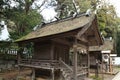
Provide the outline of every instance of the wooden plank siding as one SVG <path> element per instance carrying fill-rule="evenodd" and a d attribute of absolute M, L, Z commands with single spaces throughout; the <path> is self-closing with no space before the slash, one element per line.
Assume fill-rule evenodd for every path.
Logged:
<path fill-rule="evenodd" d="M 51 41 L 45 41 L 41 42 L 36 42 L 34 45 L 34 52 L 33 59 L 47 60 L 50 60 L 51 58 L 52 53 L 51 52 L 52 49 L 51 48 L 52 45 L 50 44 L 52 44 Z"/>

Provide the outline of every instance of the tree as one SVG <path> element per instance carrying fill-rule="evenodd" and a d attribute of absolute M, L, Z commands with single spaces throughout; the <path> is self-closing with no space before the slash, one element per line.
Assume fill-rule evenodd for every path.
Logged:
<path fill-rule="evenodd" d="M 21 37 L 22 36 L 23 36 L 31 31 L 33 28 L 34 27 L 38 24 L 40 24 L 41 20 L 40 19 L 41 17 L 39 13 L 38 13 L 34 10 L 30 11 L 26 16 L 26 13 L 24 12 L 19 12 L 15 11 L 17 12 L 14 11 L 11 15 L 15 17 L 12 17 L 9 19 L 15 23 L 15 25 L 14 29 L 10 32 L 12 40 L 13 39 L 17 39 Z"/>
<path fill-rule="evenodd" d="M 118 57 L 119 55 L 120 57 L 120 18 L 117 18 L 116 21 L 117 27 L 115 29 L 115 49 Z"/>
<path fill-rule="evenodd" d="M 41 16 L 40 15 L 37 11 L 36 9 L 32 9 L 31 6 L 34 1 L 35 0 L 13 0 L 9 1 L 11 0 L 2 0 L 1 3 L 2 5 L 0 7 L 2 7 L 2 11 L 1 16 L 3 16 L 2 19 L 9 23 L 9 22 L 13 21 L 11 22 L 15 23 L 15 25 L 11 27 L 10 25 L 7 27 L 11 29 L 10 36 L 11 34 L 11 38 L 15 40 L 16 39 L 21 38 L 19 37 L 23 36 L 31 31 L 33 28 L 34 27 L 38 24 L 40 24 L 41 20 Z M 14 6 L 12 6 L 10 5 L 11 1 L 13 1 L 16 3 L 18 3 L 18 5 Z M 4 5 L 8 4 L 7 5 L 7 6 Z"/>
<path fill-rule="evenodd" d="M 98 20 L 99 28 L 102 34 L 105 38 L 114 37 L 114 32 L 116 31 L 112 30 L 117 26 L 116 21 L 117 17 L 118 18 L 116 14 L 114 6 L 109 4 L 110 3 L 102 2 L 101 1 L 101 6 L 99 6 L 99 8 L 97 10 L 97 14 Z"/>
<path fill-rule="evenodd" d="M 120 35 L 119 36 L 120 32 L 120 26 L 119 28 L 120 22 L 120 18 L 118 17 L 117 17 L 114 6 L 112 5 L 107 4 L 109 3 L 104 3 L 104 5 L 101 5 L 103 6 L 99 9 L 97 14 L 98 18 L 98 22 L 100 27 L 100 31 L 102 32 L 104 37 L 109 38 L 109 37 L 113 37 L 114 42 L 115 46 L 115 50 L 118 55 L 119 57 L 120 55 L 120 42 L 119 44 L 120 40 L 120 37 L 119 39 Z"/>
<path fill-rule="evenodd" d="M 74 0 L 56 0 L 58 3 L 58 7 L 57 5 L 56 11 L 58 14 L 58 16 L 56 17 L 61 18 L 65 18 L 71 16 L 73 16 L 73 14 L 79 14 L 80 12 L 80 10 L 78 2 L 77 2 Z"/>

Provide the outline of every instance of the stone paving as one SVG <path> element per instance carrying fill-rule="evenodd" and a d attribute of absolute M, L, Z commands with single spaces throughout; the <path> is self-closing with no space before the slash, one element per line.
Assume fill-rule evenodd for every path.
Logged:
<path fill-rule="evenodd" d="M 120 80 L 120 72 L 118 72 L 112 80 Z"/>

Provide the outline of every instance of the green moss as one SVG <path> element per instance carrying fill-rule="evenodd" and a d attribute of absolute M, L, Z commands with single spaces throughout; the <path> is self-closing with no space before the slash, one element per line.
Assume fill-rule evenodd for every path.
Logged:
<path fill-rule="evenodd" d="M 94 80 L 102 80 L 102 78 L 94 76 L 89 77 L 92 78 Z"/>

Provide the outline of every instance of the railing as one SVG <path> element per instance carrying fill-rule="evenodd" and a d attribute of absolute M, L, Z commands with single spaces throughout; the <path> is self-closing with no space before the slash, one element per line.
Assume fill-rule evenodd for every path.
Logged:
<path fill-rule="evenodd" d="M 78 71 L 77 76 L 80 76 L 85 75 L 89 72 L 87 71 L 88 67 L 82 66 L 78 66 Z"/>
<path fill-rule="evenodd" d="M 73 71 L 72 66 L 70 66 L 64 62 L 64 61 L 60 59 L 59 61 L 57 60 L 43 60 L 29 59 L 23 59 L 21 60 L 19 65 L 22 66 L 20 65 L 30 67 L 36 67 L 37 65 L 37 68 L 50 69 L 55 68 L 56 69 L 60 69 L 62 71 L 62 75 L 63 75 L 65 79 L 71 80 L 73 78 L 72 74 L 73 76 Z M 88 67 L 84 66 L 78 66 L 77 77 L 82 77 L 83 78 L 88 72 L 87 71 Z"/>
<path fill-rule="evenodd" d="M 59 60 L 61 65 L 62 65 L 66 68 L 70 70 L 72 73 L 73 71 L 73 69 L 63 61 L 61 59 Z"/>
<path fill-rule="evenodd" d="M 43 67 L 54 68 L 58 68 L 59 64 L 60 63 L 56 60 L 43 60 L 29 59 L 23 59 L 21 60 L 19 65 L 24 65 L 22 66 L 26 65 L 31 66 Z"/>
<path fill-rule="evenodd" d="M 77 74 L 77 76 L 78 80 L 82 80 L 87 76 L 88 72 L 88 68 L 87 64 L 80 64 L 82 65 L 78 65 Z"/>
<path fill-rule="evenodd" d="M 74 77 L 72 75 L 73 73 L 73 68 L 72 70 L 71 66 L 67 65 L 64 61 L 63 62 L 61 58 L 59 61 L 60 63 L 62 75 L 63 76 L 65 80 L 70 80 Z"/>

